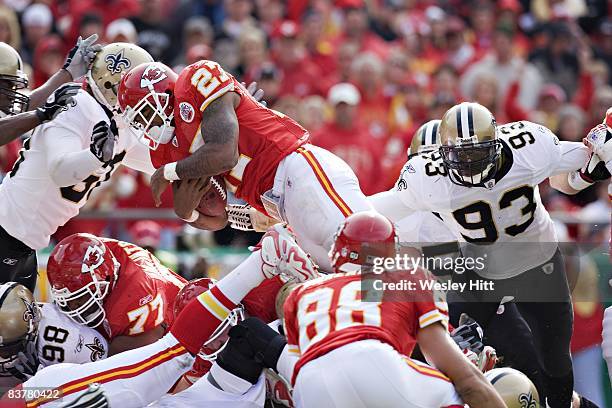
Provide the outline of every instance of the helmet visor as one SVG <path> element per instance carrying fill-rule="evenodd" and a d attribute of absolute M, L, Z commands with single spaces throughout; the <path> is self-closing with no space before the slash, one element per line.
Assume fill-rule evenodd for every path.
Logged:
<path fill-rule="evenodd" d="M 440 150 L 444 164 L 454 175 L 458 176 L 463 184 L 473 185 L 478 184 L 494 175 L 493 169 L 501 152 L 501 143 L 498 139 L 484 142 L 460 145 L 449 145 L 440 147 Z"/>

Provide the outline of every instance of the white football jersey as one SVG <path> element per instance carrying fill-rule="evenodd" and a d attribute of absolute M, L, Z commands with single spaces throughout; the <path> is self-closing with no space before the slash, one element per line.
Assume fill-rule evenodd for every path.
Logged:
<path fill-rule="evenodd" d="M 487 267 L 474 271 L 485 277 L 495 279 L 509 278 L 542 264 L 552 257 L 557 247 L 553 224 L 540 199 L 538 184 L 551 176 L 580 168 L 588 159 L 588 149 L 582 143 L 562 142 L 546 127 L 530 122 L 522 121 L 499 126 L 498 133 L 503 145 L 503 160 L 493 183 L 487 183 L 488 187 L 468 187 L 455 184 L 449 178 L 440 154 L 436 152 L 415 157 L 406 164 L 396 185 L 392 190 L 372 196 L 371 201 L 377 210 L 395 222 L 417 211 L 437 212 L 456 238 L 463 243 L 463 254 L 467 257 L 481 258 Z"/>
<path fill-rule="evenodd" d="M 38 330 L 37 350 L 41 365 L 45 367 L 59 363 L 73 363 L 80 364 L 105 359 L 108 353 L 108 342 L 99 332 L 89 327 L 78 324 L 62 313 L 54 303 L 41 303 L 41 319 Z"/>
<path fill-rule="evenodd" d="M 110 122 L 107 114 L 91 95 L 81 90 L 75 97 L 76 105 L 59 114 L 56 119 L 36 128 L 30 138 L 26 140 L 13 169 L 0 185 L 0 225 L 12 236 L 33 249 L 41 249 L 49 244 L 50 236 L 61 226 L 78 214 L 80 208 L 85 204 L 93 189 L 108 180 L 120 162 L 139 170 L 151 173 L 155 170 L 150 161 L 148 148 L 138 142 L 126 127 L 119 128 L 119 136 L 115 146 L 114 157 L 109 164 L 101 165 L 89 151 L 94 126 L 101 121 Z M 83 156 L 95 170 L 83 176 L 77 184 L 60 187 L 51 177 L 57 162 L 71 163 L 70 159 L 85 150 Z M 68 180 L 72 180 L 75 174 L 84 170 L 73 167 L 67 172 Z M 117 125 L 123 124 L 123 120 L 116 117 Z"/>

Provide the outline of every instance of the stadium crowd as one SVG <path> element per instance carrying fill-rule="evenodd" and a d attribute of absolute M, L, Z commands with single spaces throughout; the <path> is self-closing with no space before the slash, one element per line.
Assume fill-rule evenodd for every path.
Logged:
<path fill-rule="evenodd" d="M 31 89 L 38 87 L 62 66 L 65 54 L 78 37 L 97 33 L 106 42 L 129 41 L 144 47 L 155 58 L 179 70 L 200 59 L 214 59 L 243 82 L 258 82 L 268 106 L 297 119 L 310 133 L 313 143 L 332 151 L 354 168 L 366 196 L 390 188 L 396 181 L 413 134 L 426 120 L 439 119 L 446 110 L 463 99 L 478 102 L 493 112 L 499 124 L 524 119 L 546 125 L 563 140 L 580 141 L 612 105 L 612 9 L 606 0 L 440 0 L 41 0 L 3 0 L 0 9 L 0 40 L 16 48 L 28 66 Z M 576 290 L 586 291 L 594 301 L 577 305 L 573 346 L 577 390 L 603 406 L 603 390 L 600 355 L 602 302 L 611 299 L 608 285 L 597 288 L 597 280 L 608 282 L 610 269 L 606 256 L 581 258 L 580 270 L 593 279 Z M 175 235 L 184 223 L 173 221 L 136 221 L 111 232 L 108 220 L 75 219 L 58 231 L 56 239 L 82 231 L 131 239 L 141 246 L 175 248 Z M 123 168 L 107 188 L 96 190 L 85 208 L 103 210 L 155 208 L 145 175 Z M 542 187 L 541 195 L 548 209 L 577 214 L 587 221 L 609 217 L 610 207 L 605 183 L 599 183 L 572 197 Z M 562 240 L 588 242 L 597 246 L 609 242 L 609 226 L 598 224 L 559 224 Z M 18 140 L 0 148 L 0 178 L 11 169 L 23 141 Z M 218 244 L 240 246 L 259 238 L 227 229 L 214 235 Z M 171 197 L 166 194 L 163 207 L 172 208 Z"/>

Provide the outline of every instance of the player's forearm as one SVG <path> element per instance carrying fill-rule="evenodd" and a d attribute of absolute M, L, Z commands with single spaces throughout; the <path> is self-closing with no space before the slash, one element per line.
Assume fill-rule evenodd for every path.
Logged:
<path fill-rule="evenodd" d="M 63 187 L 70 186 L 81 182 L 95 171 L 101 167 L 102 163 L 93 155 L 89 149 L 85 149 L 77 152 L 72 152 L 64 154 L 58 154 L 56 159 L 50 161 L 49 172 L 52 179 L 58 186 Z"/>
<path fill-rule="evenodd" d="M 378 193 L 371 196 L 367 197 L 368 202 L 373 206 L 376 211 L 388 218 L 393 222 L 396 222 L 413 213 L 414 211 L 405 206 L 400 199 L 397 191 L 393 190 Z"/>
<path fill-rule="evenodd" d="M 29 106 L 28 109 L 33 110 L 43 105 L 47 99 L 57 88 L 66 83 L 74 80 L 68 71 L 64 69 L 60 69 L 46 81 L 43 85 L 39 87 L 30 94 Z"/>
<path fill-rule="evenodd" d="M 178 176 L 181 180 L 208 177 L 225 173 L 230 170 L 236 165 L 238 158 L 237 145 L 213 144 L 206 144 L 198 149 L 195 153 L 188 157 L 177 162 L 176 171 Z"/>
<path fill-rule="evenodd" d="M 13 116 L 8 116 L 0 119 L 0 146 L 6 145 L 25 133 L 33 129 L 40 124 L 40 120 L 34 111 L 26 112 Z"/>
<path fill-rule="evenodd" d="M 568 181 L 568 173 L 563 173 L 553 176 L 549 177 L 549 182 L 551 187 L 556 190 L 566 194 L 571 195 L 577 194 L 581 190 L 577 190 L 571 187 Z"/>

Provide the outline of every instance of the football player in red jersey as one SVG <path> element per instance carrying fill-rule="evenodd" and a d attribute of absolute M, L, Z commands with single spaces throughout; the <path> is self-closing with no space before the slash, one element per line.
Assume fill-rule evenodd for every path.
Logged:
<path fill-rule="evenodd" d="M 210 370 L 211 363 L 219 353 L 227 338 L 226 334 L 228 326 L 232 325 L 248 316 L 256 317 L 267 323 L 277 320 L 275 303 L 277 295 L 285 283 L 282 277 L 278 276 L 271 279 L 267 279 L 248 293 L 237 308 L 233 310 L 229 317 L 211 336 L 198 355 L 191 370 L 184 375 L 172 392 L 178 392 L 192 385 Z M 208 290 L 215 284 L 215 280 L 208 278 L 202 278 L 191 281 L 181 289 L 174 303 L 174 312 L 177 316 L 191 299 Z"/>
<path fill-rule="evenodd" d="M 477 368 L 464 356 L 447 333 L 445 316 L 439 311 L 429 290 L 421 288 L 419 282 L 431 279 L 419 268 L 405 271 L 396 270 L 381 274 L 349 272 L 332 275 L 313 280 L 296 287 L 284 303 L 284 315 L 288 352 L 299 357 L 292 371 L 293 397 L 296 407 L 368 406 L 449 407 L 463 407 L 464 402 L 473 407 L 505 407 L 503 401 Z M 385 251 L 384 245 L 368 248 L 362 245 L 361 236 L 377 236 L 380 244 L 386 244 L 390 257 L 394 254 L 395 231 L 390 221 L 373 211 L 353 215 L 347 218 L 340 230 L 331 254 L 334 268 L 342 268 L 345 263 L 367 263 L 366 256 L 381 256 Z M 413 282 L 416 289 L 394 293 L 388 290 L 376 291 L 378 285 L 369 286 L 368 281 L 378 280 L 389 283 Z M 408 358 L 417 342 L 425 357 L 437 369 Z"/>
<path fill-rule="evenodd" d="M 67 237 L 58 243 L 50 255 L 47 266 L 47 272 L 53 300 L 65 314 L 78 323 L 95 328 L 109 340 L 109 355 L 155 342 L 163 336 L 173 320 L 173 304 L 177 294 L 187 281 L 162 265 L 150 252 L 130 243 L 79 233 Z"/>
<path fill-rule="evenodd" d="M 288 222 L 295 232 L 302 247 L 311 254 L 324 270 L 331 269 L 327 255 L 333 240 L 333 235 L 342 220 L 352 213 L 372 209 L 361 190 L 355 174 L 345 162 L 326 150 L 310 145 L 308 132 L 292 119 L 257 102 L 242 85 L 215 62 L 202 60 L 185 68 L 178 77 L 165 65 L 158 63 L 141 64 L 125 75 L 119 87 L 119 103 L 127 121 L 152 150 L 152 160 L 158 170 L 152 177 L 151 187 L 156 201 L 171 181 L 203 178 L 222 174 L 230 190 L 261 212 L 273 218 Z M 209 220 L 195 212 L 197 201 L 189 211 L 183 206 L 178 216 L 201 228 L 218 229 L 225 225 L 225 219 Z"/>
<path fill-rule="evenodd" d="M 267 279 L 273 279 L 282 274 L 290 280 L 301 282 L 316 276 L 316 266 L 299 247 L 286 227 L 277 225 L 269 229 L 247 259 L 212 287 L 189 301 L 180 312 L 167 334 L 154 343 L 88 364 L 59 364 L 45 368 L 23 384 L 7 392 L 0 401 L 0 406 L 26 408 L 65 406 L 74 402 L 85 394 L 91 384 L 101 384 L 103 400 L 110 406 L 120 406 L 124 408 L 141 407 L 159 399 L 159 406 L 183 407 L 194 401 L 197 406 L 220 406 L 211 400 L 253 401 L 249 406 L 255 406 L 265 387 L 261 374 L 262 364 L 241 359 L 237 361 L 219 361 L 213 365 L 207 378 L 197 382 L 194 386 L 176 395 L 164 396 L 177 380 L 192 367 L 194 357 L 223 323 L 232 319 L 231 315 L 246 295 Z M 82 267 L 85 272 L 102 262 L 95 256 L 93 265 L 86 263 Z M 253 258 L 259 258 L 264 267 L 254 269 Z M 103 290 L 110 285 L 89 286 L 87 290 Z M 279 353 L 285 342 L 274 345 Z M 43 392 L 31 391 L 35 389 L 47 390 Z M 255 379 L 249 377 L 254 372 Z"/>

